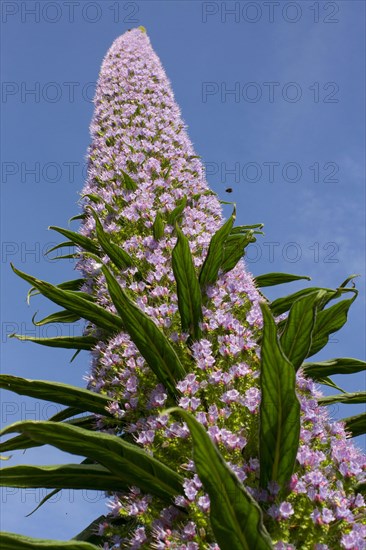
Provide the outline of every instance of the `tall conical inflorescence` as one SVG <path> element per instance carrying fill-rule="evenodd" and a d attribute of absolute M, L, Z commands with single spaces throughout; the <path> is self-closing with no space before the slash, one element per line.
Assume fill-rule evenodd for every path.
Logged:
<path fill-rule="evenodd" d="M 110 522 L 99 526 L 110 539 L 109 547 L 202 549 L 219 547 L 210 519 L 210 500 L 193 462 L 190 430 L 182 418 L 167 413 L 166 408 L 176 405 L 192 414 L 205 429 L 230 468 L 262 509 L 265 526 L 276 548 L 327 549 L 340 548 L 362 548 L 365 527 L 360 522 L 363 497 L 353 489 L 361 476 L 364 463 L 361 453 L 348 441 L 342 424 L 330 421 L 326 409 L 317 404 L 320 393 L 311 379 L 304 377 L 301 368 L 296 375 L 297 400 L 293 400 L 295 424 L 297 403 L 301 409 L 300 443 L 292 476 L 285 491 L 268 477 L 265 487 L 260 481 L 258 450 L 259 411 L 261 397 L 259 344 L 263 322 L 260 304 L 263 300 L 238 253 L 237 246 L 243 247 L 243 231 L 233 229 L 233 217 L 223 226 L 220 202 L 205 181 L 203 167 L 190 142 L 167 78 L 143 28 L 129 31 L 115 41 L 103 62 L 96 94 L 87 182 L 84 191 L 86 216 L 80 232 L 90 238 L 97 234 L 106 254 L 101 261 L 92 254 L 85 254 L 79 264 L 87 280 L 84 290 L 95 295 L 99 304 L 112 313 L 119 313 L 125 326 L 111 339 L 90 324 L 88 331 L 99 338 L 88 380 L 90 389 L 114 397 L 110 409 L 116 421 L 99 421 L 99 429 L 122 434 L 183 476 L 184 495 L 178 496 L 170 504 L 135 487 L 110 496 Z M 124 520 L 121 528 L 112 523 L 116 517 Z"/>
<path fill-rule="evenodd" d="M 50 250 L 76 245 L 82 278 L 53 285 L 13 268 L 14 272 L 33 286 L 27 295 L 41 294 L 63 308 L 34 323 L 38 326 L 87 320 L 84 336 L 42 338 L 20 335 L 11 336 L 53 347 L 92 351 L 92 369 L 87 375 L 89 390 L 61 383 L 0 374 L 0 388 L 67 406 L 47 421 L 19 421 L 3 429 L 0 435 L 21 434 L 0 443 L 0 453 L 48 445 L 86 459 L 81 463 L 44 466 L 22 465 L 3 468 L 0 486 L 55 489 L 40 502 L 38 508 L 60 489 L 99 489 L 108 493 L 110 512 L 68 542 L 36 539 L 12 533 L 1 533 L 3 545 L 10 550 L 41 547 L 86 550 L 124 548 L 200 550 L 335 549 L 365 549 L 365 457 L 347 438 L 365 433 L 366 413 L 333 423 L 324 406 L 335 403 L 366 403 L 366 391 L 323 397 L 314 381 L 339 389 L 328 376 L 366 371 L 366 362 L 350 358 L 306 362 L 326 345 L 330 335 L 345 325 L 349 308 L 357 296 L 352 274 L 336 289 L 309 287 L 269 302 L 257 288 L 309 278 L 275 272 L 251 278 L 242 259 L 246 246 L 255 240 L 263 225 L 234 226 L 235 212 L 224 222 L 219 199 L 206 185 L 203 168 L 191 145 L 167 79 L 143 27 L 118 37 L 104 60 L 96 94 L 87 182 L 83 192 L 84 212 L 75 218 L 83 220 L 80 231 L 51 227 L 68 239 Z"/>

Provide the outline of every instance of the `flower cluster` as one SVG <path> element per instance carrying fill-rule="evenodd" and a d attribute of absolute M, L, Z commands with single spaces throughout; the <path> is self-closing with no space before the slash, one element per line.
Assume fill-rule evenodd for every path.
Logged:
<path fill-rule="evenodd" d="M 229 272 L 221 273 L 216 284 L 208 288 L 201 325 L 202 337 L 188 347 L 189 336 L 181 330 L 175 281 L 172 268 L 172 253 L 177 237 L 170 217 L 175 210 L 181 231 L 188 237 L 195 268 L 202 266 L 212 236 L 222 224 L 221 203 L 205 182 L 203 167 L 190 142 L 167 78 L 144 30 L 140 28 L 129 31 L 115 41 L 103 62 L 95 99 L 95 113 L 91 126 L 92 144 L 89 150 L 88 180 L 83 191 L 86 206 L 92 205 L 112 240 L 132 257 L 134 265 L 118 271 L 112 266 L 116 277 L 130 298 L 164 331 L 189 374 L 176 385 L 181 395 L 178 405 L 191 413 L 203 425 L 233 471 L 262 507 L 266 526 L 277 549 L 364 549 L 365 526 L 361 524 L 363 498 L 353 490 L 365 467 L 364 457 L 348 440 L 341 423 L 331 422 L 325 409 L 318 405 L 319 392 L 311 381 L 298 372 L 297 391 L 301 406 L 301 440 L 290 492 L 285 501 L 278 499 L 279 487 L 271 482 L 266 490 L 259 490 L 258 431 L 260 349 L 257 343 L 262 325 L 259 293 L 242 260 Z M 100 525 L 99 531 L 110 539 L 104 548 L 178 548 L 182 550 L 218 549 L 209 521 L 210 501 L 192 463 L 190 435 L 186 425 L 163 413 L 173 402 L 166 389 L 154 375 L 128 334 L 123 331 L 108 341 L 101 340 L 94 350 L 91 371 L 87 376 L 89 388 L 113 397 L 113 421 L 98 420 L 98 428 L 123 435 L 184 476 L 184 493 L 169 506 L 135 487 L 126 492 L 110 495 L 110 521 Z M 84 290 L 94 294 L 98 303 L 110 311 L 115 311 L 107 290 L 105 279 L 94 259 L 84 254 L 78 266 L 87 279 Z M 95 218 L 87 215 L 80 230 L 84 235 L 94 236 Z M 154 238 L 153 227 L 158 213 L 164 221 L 163 233 L 159 239 Z M 137 183 L 137 190 L 126 185 L 126 173 Z M 111 520 L 124 517 L 123 527 L 119 527 Z M 108 264 L 106 255 L 101 261 Z"/>

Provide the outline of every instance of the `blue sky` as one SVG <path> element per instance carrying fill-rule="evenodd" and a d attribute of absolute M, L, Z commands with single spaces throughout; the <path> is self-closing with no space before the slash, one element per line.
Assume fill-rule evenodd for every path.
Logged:
<path fill-rule="evenodd" d="M 78 212 L 78 195 L 83 185 L 85 156 L 88 144 L 93 92 L 102 59 L 115 38 L 133 26 L 144 25 L 170 79 L 197 152 L 206 163 L 208 182 L 223 200 L 235 200 L 238 210 L 237 224 L 265 223 L 265 234 L 248 252 L 248 268 L 256 275 L 274 270 L 311 276 L 314 286 L 337 287 L 349 274 L 361 273 L 356 285 L 361 292 L 350 313 L 348 323 L 319 355 L 319 359 L 350 357 L 365 359 L 365 195 L 364 170 L 365 130 L 364 126 L 365 68 L 364 2 L 358 0 L 330 2 L 205 2 L 193 1 L 28 2 L 2 1 L 2 157 L 1 161 L 2 227 L 2 372 L 26 377 L 61 381 L 81 386 L 89 365 L 88 353 L 83 353 L 70 365 L 70 353 L 6 339 L 9 332 L 32 333 L 32 314 L 39 309 L 41 316 L 55 309 L 40 298 L 34 298 L 29 308 L 25 301 L 28 285 L 11 273 L 9 262 L 38 277 L 56 283 L 75 278 L 72 261 L 48 261 L 41 253 L 60 239 L 46 228 L 50 225 L 66 226 L 69 218 Z M 2 492 L 2 529 L 35 536 L 68 539 L 105 510 L 101 494 L 64 494 L 60 500 L 47 504 L 29 519 L 24 517 L 44 493 L 9 489 Z M 44 419 L 55 411 L 46 404 L 3 393 L 2 424 L 22 419 Z M 11 463 L 63 463 L 71 458 L 46 447 L 12 457 Z M 338 376 L 336 382 L 349 391 L 365 388 L 365 377 L 356 375 L 347 380 Z M 362 406 L 336 406 L 331 413 L 337 418 L 362 412 Z M 268 291 L 270 298 L 298 290 L 302 285 L 295 283 Z M 68 335 L 68 328 L 51 327 L 48 333 L 37 331 L 37 336 Z M 365 439 L 359 438 L 357 443 L 365 449 Z M 229 195 L 224 191 L 229 185 L 234 191 Z"/>

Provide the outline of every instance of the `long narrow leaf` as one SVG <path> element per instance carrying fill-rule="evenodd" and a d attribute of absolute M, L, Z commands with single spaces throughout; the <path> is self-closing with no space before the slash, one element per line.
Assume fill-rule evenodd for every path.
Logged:
<path fill-rule="evenodd" d="M 49 420 L 60 422 L 71 418 L 71 417 L 79 415 L 82 411 L 77 407 L 67 407 L 49 418 Z"/>
<path fill-rule="evenodd" d="M 281 348 L 286 356 L 293 365 L 296 371 L 300 367 L 303 361 L 307 356 L 312 344 L 312 335 L 315 324 L 317 310 L 316 306 L 320 298 L 324 295 L 324 291 L 315 291 L 296 300 L 291 307 L 284 330 L 280 339 Z"/>
<path fill-rule="evenodd" d="M 239 260 L 243 257 L 245 252 L 245 248 L 251 243 L 256 241 L 253 231 L 248 231 L 244 234 L 230 234 L 226 240 L 224 244 L 223 256 L 221 266 L 221 270 L 225 273 L 229 272 L 235 267 Z"/>
<path fill-rule="evenodd" d="M 322 377 L 324 378 L 319 377 L 317 380 L 318 383 L 326 386 L 331 387 L 338 390 L 339 391 L 343 392 L 344 394 L 348 392 L 345 391 L 333 382 L 331 378 L 327 377 Z"/>
<path fill-rule="evenodd" d="M 24 517 L 30 517 L 34 513 L 53 497 L 57 494 L 61 492 L 61 489 L 55 489 L 50 492 L 43 498 L 41 500 L 33 510 Z"/>
<path fill-rule="evenodd" d="M 86 237 L 79 233 L 69 230 L 55 226 L 50 226 L 49 229 L 53 230 L 61 234 L 67 238 L 82 249 L 98 255 L 100 252 L 100 250 L 96 243 L 91 240 L 90 238 Z"/>
<path fill-rule="evenodd" d="M 85 213 L 81 213 L 83 214 L 78 214 L 69 218 L 68 223 L 73 222 L 71 221 L 84 220 L 86 216 Z"/>
<path fill-rule="evenodd" d="M 90 207 L 87 209 L 90 210 L 92 214 L 96 224 L 96 230 L 98 241 L 100 246 L 103 250 L 109 257 L 116 266 L 119 269 L 123 270 L 133 265 L 133 261 L 130 255 L 124 250 L 111 241 L 109 235 L 105 232 L 101 223 L 95 211 Z"/>
<path fill-rule="evenodd" d="M 65 241 L 63 242 L 58 244 L 49 249 L 45 252 L 45 255 L 47 255 L 54 251 L 59 249 L 69 247 L 67 248 L 74 247 L 75 245 L 73 241 Z"/>
<path fill-rule="evenodd" d="M 297 398 L 295 388 L 295 370 L 284 354 L 279 344 L 277 334 L 276 325 L 268 306 L 261 302 L 261 307 L 264 321 L 263 336 L 261 351 L 261 370 L 260 381 L 261 391 L 259 448 L 260 468 L 260 485 L 266 489 L 269 482 L 274 481 L 280 485 L 282 494 L 286 493 L 295 463 L 299 443 L 300 425 L 300 404 Z"/>
<path fill-rule="evenodd" d="M 115 333 L 122 328 L 122 323 L 119 317 L 109 312 L 105 309 L 86 299 L 80 296 L 81 293 L 62 290 L 51 284 L 24 273 L 17 269 L 11 264 L 13 271 L 20 277 L 27 281 L 41 292 L 41 294 L 69 311 L 77 314 L 111 333 Z"/>
<path fill-rule="evenodd" d="M 101 548 L 87 542 L 69 541 L 62 541 L 43 539 L 29 537 L 13 533 L 5 532 L 0 532 L 0 545 L 2 550 L 36 550 L 40 549 L 51 550 L 99 550 Z"/>
<path fill-rule="evenodd" d="M 166 501 L 171 502 L 172 497 L 182 493 L 182 478 L 175 472 L 148 454 L 136 445 L 128 443 L 116 436 L 99 432 L 95 433 L 75 426 L 47 421 L 25 421 L 12 424 L 0 432 L 3 435 L 16 432 L 25 434 L 39 443 L 49 444 L 63 451 L 80 456 L 85 456 L 100 463 L 123 482 L 130 485 L 135 485 L 143 491 L 159 497 Z"/>
<path fill-rule="evenodd" d="M 284 273 L 273 272 L 265 274 L 254 277 L 254 281 L 256 285 L 262 288 L 291 282 L 299 280 L 311 280 L 311 278 L 307 276 L 303 276 Z"/>
<path fill-rule="evenodd" d="M 231 232 L 232 234 L 241 233 L 245 233 L 249 230 L 259 229 L 260 230 L 264 227 L 264 223 L 258 223 L 260 224 L 245 225 L 233 227 L 232 231 Z M 255 231 L 256 234 L 264 234 L 262 231 Z"/>
<path fill-rule="evenodd" d="M 62 489 L 54 489 L 54 490 L 47 494 L 30 513 L 29 513 L 24 517 L 29 517 L 32 515 L 40 508 L 49 500 L 54 496 L 62 491 Z M 84 540 L 92 543 L 96 543 L 99 541 L 95 540 L 93 540 L 90 536 L 90 539 L 84 538 L 78 539 L 74 537 L 75 540 Z M 82 464 L 89 464 L 92 462 L 87 459 L 82 462 Z"/>
<path fill-rule="evenodd" d="M 38 442 L 32 439 L 26 435 L 23 434 L 15 437 L 10 438 L 6 441 L 0 444 L 0 452 L 7 452 L 17 450 L 25 450 L 36 447 L 45 445 L 44 443 Z M 68 420 L 64 423 L 70 424 L 85 429 L 95 430 L 95 416 L 91 415 L 80 417 L 74 419 Z M 55 415 L 48 420 L 56 422 L 60 420 L 57 419 L 58 415 L 61 418 L 63 412 L 66 411 L 62 411 Z M 76 412 L 78 415 L 84 411 L 78 410 Z"/>
<path fill-rule="evenodd" d="M 76 291 L 80 289 L 85 282 L 85 278 L 78 278 L 80 279 L 69 280 L 71 281 L 66 281 L 55 286 L 63 290 L 72 290 Z M 28 291 L 27 297 L 27 301 L 28 305 L 32 296 L 38 295 L 41 293 L 34 287 L 33 287 Z"/>
<path fill-rule="evenodd" d="M 366 362 L 351 358 L 336 358 L 321 362 L 308 362 L 303 364 L 302 368 L 305 375 L 317 380 L 321 377 L 339 374 L 348 374 L 361 372 L 366 370 Z"/>
<path fill-rule="evenodd" d="M 34 446 L 38 446 L 39 445 L 32 440 L 26 436 L 22 435 L 8 439 L 7 441 L 0 443 L 0 452 L 5 452 L 22 449 L 25 450 Z M 68 407 L 49 418 L 51 420 L 57 422 L 65 420 L 81 413 L 82 411 L 78 409 L 72 407 Z"/>
<path fill-rule="evenodd" d="M 331 334 L 341 329 L 347 320 L 348 312 L 350 307 L 357 296 L 357 293 L 353 298 L 342 301 L 318 313 L 313 333 L 312 345 L 306 357 L 310 357 L 320 351 L 328 342 L 330 334 Z"/>
<path fill-rule="evenodd" d="M 353 416 L 342 419 L 345 424 L 346 430 L 352 434 L 352 437 L 356 437 L 362 435 L 366 433 L 366 412 L 358 415 Z"/>
<path fill-rule="evenodd" d="M 42 466 L 24 465 L 19 465 L 1 469 L 0 486 L 5 487 L 28 488 L 77 489 L 108 491 L 123 491 L 128 489 L 128 485 L 124 483 L 103 466 L 96 464 L 65 464 L 61 465 Z"/>
<path fill-rule="evenodd" d="M 79 316 L 66 310 L 62 310 L 49 315 L 43 319 L 39 321 L 35 321 L 36 314 L 33 316 L 32 321 L 35 326 L 42 326 L 46 324 L 55 323 L 72 323 L 76 322 L 81 319 Z"/>
<path fill-rule="evenodd" d="M 136 183 L 126 172 L 122 171 L 121 171 L 123 175 L 123 182 L 126 189 L 133 191 L 135 191 L 138 187 Z"/>
<path fill-rule="evenodd" d="M 154 239 L 158 241 L 159 240 L 163 237 L 164 233 L 164 225 L 165 227 L 164 221 L 160 212 L 158 211 L 157 213 L 152 227 Z"/>
<path fill-rule="evenodd" d="M 180 415 L 187 424 L 193 441 L 193 457 L 198 475 L 204 487 L 210 498 L 210 515 L 211 525 L 221 550 L 266 550 L 272 548 L 271 540 L 263 524 L 262 514 L 258 505 L 235 475 L 229 468 L 216 446 L 212 442 L 205 429 L 192 415 L 183 409 L 175 408 L 166 411 Z"/>
<path fill-rule="evenodd" d="M 54 261 L 54 260 L 71 259 L 75 260 L 76 259 L 80 256 L 79 255 L 78 253 L 71 253 L 73 254 L 69 254 L 58 256 L 53 257 L 51 258 L 50 256 L 49 260 Z"/>
<path fill-rule="evenodd" d="M 358 404 L 366 402 L 366 392 L 365 391 L 361 392 L 349 393 L 344 393 L 337 395 L 326 396 L 318 399 L 318 403 L 321 405 L 330 405 L 335 403 L 352 404 Z"/>
<path fill-rule="evenodd" d="M 312 287 L 301 290 L 289 295 L 282 298 L 279 298 L 270 303 L 270 308 L 272 313 L 275 317 L 287 312 L 295 301 L 304 296 L 312 293 L 316 291 L 320 291 L 322 290 L 327 291 L 330 295 L 334 295 L 335 291 L 331 289 L 316 287 Z"/>
<path fill-rule="evenodd" d="M 355 284 L 353 280 L 353 279 L 358 277 L 361 275 L 359 274 L 352 274 L 341 284 L 339 288 L 344 288 L 348 285 L 351 281 L 354 288 Z"/>
<path fill-rule="evenodd" d="M 173 209 L 173 211 L 169 213 L 167 220 L 168 224 L 173 226 L 174 227 L 176 223 L 179 219 L 182 214 L 187 203 L 187 198 L 185 195 L 183 198 L 176 202 L 177 206 Z"/>
<path fill-rule="evenodd" d="M 231 216 L 216 233 L 212 237 L 206 257 L 201 269 L 199 277 L 199 280 L 202 290 L 208 285 L 214 284 L 218 278 L 219 270 L 222 264 L 224 253 L 224 246 L 226 241 L 232 230 L 236 215 L 235 207 Z"/>
<path fill-rule="evenodd" d="M 15 338 L 21 341 L 29 341 L 37 344 L 46 346 L 50 347 L 71 349 L 84 350 L 90 350 L 97 344 L 98 340 L 91 336 L 60 337 L 48 338 L 43 338 L 33 337 L 15 334 L 12 334 L 8 336 L 11 338 Z"/>
<path fill-rule="evenodd" d="M 200 287 L 196 273 L 188 240 L 176 225 L 177 241 L 172 253 L 172 265 L 177 287 L 178 306 L 181 319 L 182 331 L 188 332 L 193 340 L 198 340 L 201 336 L 201 331 L 200 324 L 202 320 L 202 299 Z"/>
<path fill-rule="evenodd" d="M 6 389 L 20 395 L 25 395 L 36 398 L 78 408 L 83 411 L 88 411 L 108 416 L 112 416 L 105 408 L 112 403 L 111 399 L 103 395 L 85 389 L 54 381 L 33 380 L 7 375 L 0 375 L 0 388 Z"/>
<path fill-rule="evenodd" d="M 111 274 L 109 270 L 104 266 L 102 270 L 106 278 L 107 283 L 110 296 L 123 322 L 124 327 L 158 379 L 162 382 L 173 396 L 180 395 L 176 387 L 176 383 L 185 376 L 186 372 L 177 355 L 166 337 L 159 327 L 127 297 L 122 288 Z"/>

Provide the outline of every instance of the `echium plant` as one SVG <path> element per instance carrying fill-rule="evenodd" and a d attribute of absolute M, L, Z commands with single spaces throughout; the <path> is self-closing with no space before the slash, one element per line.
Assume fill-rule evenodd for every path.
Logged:
<path fill-rule="evenodd" d="M 262 225 L 235 226 L 235 205 L 231 217 L 223 222 L 219 198 L 207 187 L 201 163 L 190 142 L 166 76 L 143 27 L 126 33 L 114 42 L 103 63 L 96 94 L 87 180 L 83 193 L 84 207 L 80 232 L 53 227 L 67 239 L 59 247 L 75 244 L 81 278 L 54 286 L 12 268 L 33 287 L 29 294 L 41 293 L 64 309 L 35 323 L 87 321 L 83 336 L 34 340 L 45 345 L 92 350 L 92 364 L 87 389 L 2 375 L 1 386 L 16 392 L 65 404 L 67 408 L 47 421 L 21 421 L 3 429 L 3 434 L 20 433 L 0 445 L 3 452 L 49 444 L 69 453 L 85 456 L 83 463 L 54 466 L 16 466 L 3 469 L 2 484 L 14 487 L 46 487 L 57 491 L 63 488 L 104 490 L 109 495 L 108 512 L 69 542 L 47 541 L 4 532 L 2 549 L 41 548 L 83 550 L 122 548 L 201 550 L 306 549 L 320 550 L 341 548 L 357 550 L 365 549 L 364 480 L 365 457 L 348 439 L 365 432 L 365 414 L 333 422 L 326 409 L 328 403 L 365 403 L 365 392 L 323 397 L 316 383 L 335 385 L 328 376 L 365 371 L 366 364 L 356 359 L 338 358 L 323 362 L 306 361 L 326 345 L 330 335 L 345 324 L 348 310 L 357 295 L 352 275 L 336 289 L 311 287 L 269 302 L 258 288 L 309 278 L 275 272 L 252 279 L 242 259 L 246 248 L 261 232 Z"/>

